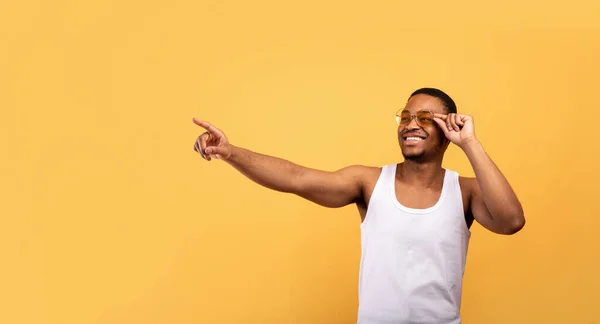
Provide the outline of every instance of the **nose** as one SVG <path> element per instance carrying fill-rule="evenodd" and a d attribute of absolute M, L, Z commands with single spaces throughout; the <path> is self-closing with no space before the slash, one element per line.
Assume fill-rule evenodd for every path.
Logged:
<path fill-rule="evenodd" d="M 420 129 L 420 127 L 417 123 L 416 118 L 411 118 L 410 122 L 406 125 L 406 129 L 414 130 L 415 129 Z"/>

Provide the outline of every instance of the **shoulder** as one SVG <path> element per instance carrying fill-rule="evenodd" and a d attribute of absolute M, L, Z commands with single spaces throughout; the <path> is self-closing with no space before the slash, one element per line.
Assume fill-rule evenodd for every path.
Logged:
<path fill-rule="evenodd" d="M 337 171 L 351 177 L 362 182 L 369 182 L 373 180 L 374 177 L 376 181 L 382 171 L 382 167 L 377 167 L 361 165 L 350 165 Z"/>
<path fill-rule="evenodd" d="M 363 196 L 368 196 L 374 188 L 382 173 L 383 167 L 377 167 L 362 165 L 351 165 L 338 170 L 337 172 L 344 180 L 348 185 L 354 185 L 361 190 Z"/>

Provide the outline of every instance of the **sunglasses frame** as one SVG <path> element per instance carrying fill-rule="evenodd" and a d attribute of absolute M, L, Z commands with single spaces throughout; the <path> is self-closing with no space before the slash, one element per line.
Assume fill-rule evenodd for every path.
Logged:
<path fill-rule="evenodd" d="M 433 119 L 435 115 L 433 111 L 429 110 L 418 110 L 415 115 L 411 114 L 411 119 L 404 126 L 408 125 L 414 119 L 415 119 L 417 124 L 421 127 L 423 127 L 419 121 L 417 117 L 419 113 L 423 112 L 427 112 L 431 114 L 432 118 L 432 120 L 431 124 L 434 124 Z M 397 125 L 401 125 L 401 116 L 402 112 L 407 111 L 409 110 L 403 109 L 396 112 L 395 117 Z"/>

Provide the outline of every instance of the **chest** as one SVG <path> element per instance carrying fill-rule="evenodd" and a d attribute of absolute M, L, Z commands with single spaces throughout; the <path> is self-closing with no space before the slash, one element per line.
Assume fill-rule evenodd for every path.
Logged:
<path fill-rule="evenodd" d="M 379 191 L 372 198 L 366 218 L 363 223 L 363 232 L 373 234 L 380 240 L 388 243 L 385 244 L 398 244 L 402 246 L 409 246 L 416 245 L 435 249 L 447 244 L 454 244 L 461 240 L 465 231 L 466 216 L 461 195 L 459 191 L 423 190 L 411 190 L 407 188 L 398 187 L 395 192 L 391 190 L 387 193 Z"/>
<path fill-rule="evenodd" d="M 442 187 L 441 183 L 428 188 L 417 188 L 409 186 L 399 181 L 396 181 L 394 191 L 396 200 L 402 205 L 414 209 L 425 209 L 430 208 L 438 202 L 441 196 L 442 191 Z"/>
<path fill-rule="evenodd" d="M 395 199 L 402 205 L 414 209 L 425 209 L 430 208 L 436 204 L 440 200 L 442 192 L 442 183 L 438 184 L 429 188 L 416 188 L 405 184 L 397 180 L 394 187 Z M 465 215 L 469 215 L 470 198 L 467 190 L 466 190 L 459 185 L 460 193 L 462 200 L 463 211 Z"/>
<path fill-rule="evenodd" d="M 383 189 L 392 191 L 391 198 L 402 206 L 412 209 L 428 209 L 433 207 L 440 201 L 443 190 L 443 181 L 428 188 L 421 188 L 409 185 L 396 179 L 393 183 L 388 183 L 389 189 Z M 471 198 L 467 186 L 463 183 L 462 178 L 458 178 L 458 184 L 457 193 L 462 201 L 462 211 L 464 215 L 464 219 L 469 229 L 473 222 L 473 218 L 470 212 L 470 208 Z M 366 186 L 364 194 L 365 200 L 357 205 L 361 217 L 361 221 L 365 220 L 371 198 L 374 192 L 377 179 L 373 179 L 373 181 Z"/>

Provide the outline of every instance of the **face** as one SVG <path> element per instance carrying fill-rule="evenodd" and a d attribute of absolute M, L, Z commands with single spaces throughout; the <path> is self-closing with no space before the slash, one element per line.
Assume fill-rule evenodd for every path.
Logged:
<path fill-rule="evenodd" d="M 419 94 L 411 97 L 404 109 L 400 110 L 410 119 L 409 123 L 405 125 L 401 123 L 398 128 L 398 139 L 403 155 L 406 160 L 412 160 L 416 162 L 426 162 L 437 158 L 443 155 L 449 143 L 442 131 L 429 114 L 422 112 L 427 111 L 434 113 L 447 114 L 445 107 L 439 99 L 425 94 Z M 419 116 L 414 118 L 408 117 L 408 112 L 412 116 Z M 397 115 L 401 115 L 400 111 Z"/>

